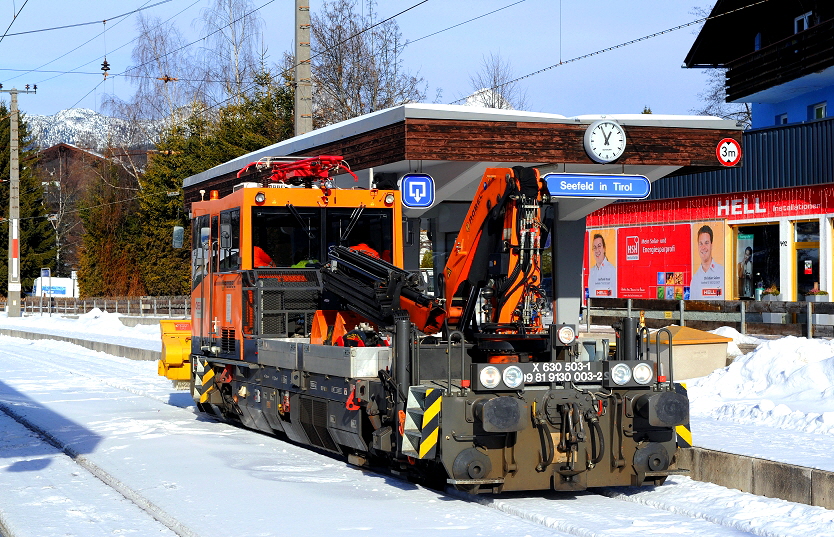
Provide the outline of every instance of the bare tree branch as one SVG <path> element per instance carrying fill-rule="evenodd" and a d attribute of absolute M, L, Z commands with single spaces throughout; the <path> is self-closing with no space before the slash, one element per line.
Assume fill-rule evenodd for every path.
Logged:
<path fill-rule="evenodd" d="M 474 74 L 470 75 L 470 82 L 473 93 L 466 101 L 467 105 L 489 108 L 525 110 L 527 106 L 527 97 L 526 90 L 520 88 L 517 82 L 509 82 L 515 78 L 510 61 L 503 59 L 500 53 L 494 54 L 490 52 L 488 56 L 483 56 L 480 70 Z M 490 88 L 500 88 L 500 92 L 496 90 Z"/>
<path fill-rule="evenodd" d="M 752 121 L 750 103 L 726 103 L 725 77 L 726 69 L 713 68 L 704 71 L 708 78 L 707 85 L 704 91 L 698 94 L 703 106 L 690 110 L 693 114 L 715 116 L 725 119 L 735 120 L 746 128 L 750 128 Z"/>
<path fill-rule="evenodd" d="M 404 70 L 402 56 L 406 44 L 395 20 L 390 20 L 373 27 L 375 15 L 373 1 L 369 1 L 363 9 L 365 14 L 356 13 L 356 0 L 333 0 L 323 2 L 321 11 L 313 14 L 311 32 L 312 38 L 313 114 L 314 124 L 317 128 L 379 110 L 410 102 L 418 102 L 425 99 L 426 84 L 423 79 Z"/>

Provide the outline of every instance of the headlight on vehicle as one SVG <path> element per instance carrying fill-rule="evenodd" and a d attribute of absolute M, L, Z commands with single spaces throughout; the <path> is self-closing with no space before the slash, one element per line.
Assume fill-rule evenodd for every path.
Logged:
<path fill-rule="evenodd" d="M 611 379 L 615 384 L 620 385 L 624 385 L 630 381 L 631 377 L 631 370 L 627 364 L 619 363 L 612 367 L 610 371 L 610 375 Z"/>
<path fill-rule="evenodd" d="M 523 373 L 521 369 L 517 366 L 510 366 L 503 370 L 503 375 L 502 375 L 504 383 L 506 386 L 512 389 L 518 388 L 523 382 Z"/>
<path fill-rule="evenodd" d="M 635 381 L 639 384 L 644 385 L 648 384 L 652 381 L 653 377 L 653 369 L 649 364 L 645 363 L 640 363 L 633 368 L 632 375 Z"/>
<path fill-rule="evenodd" d="M 480 373 L 480 382 L 483 387 L 490 389 L 497 387 L 501 380 L 501 374 L 497 368 L 493 366 L 487 366 L 482 369 Z"/>
<path fill-rule="evenodd" d="M 257 192 L 254 199 L 257 204 L 263 204 L 265 201 L 265 194 L 262 192 Z"/>
<path fill-rule="evenodd" d="M 564 345 L 569 345 L 575 340 L 576 336 L 575 332 L 571 326 L 566 325 L 559 328 L 557 335 L 558 340 Z"/>

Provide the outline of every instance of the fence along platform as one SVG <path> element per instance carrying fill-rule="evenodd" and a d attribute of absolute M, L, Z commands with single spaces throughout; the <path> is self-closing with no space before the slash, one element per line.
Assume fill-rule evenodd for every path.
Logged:
<path fill-rule="evenodd" d="M 625 316 L 639 316 L 641 311 L 645 313 L 646 325 L 652 329 L 675 324 L 709 331 L 722 326 L 732 326 L 742 334 L 751 333 L 767 335 L 790 335 L 810 337 L 834 337 L 834 302 L 761 301 L 743 300 L 709 301 L 675 300 L 647 300 L 597 298 L 588 300 L 589 306 L 583 307 L 583 321 L 585 325 L 609 325 Z"/>
<path fill-rule="evenodd" d="M 188 318 L 190 314 L 190 296 L 161 296 L 155 297 L 89 298 L 85 299 L 60 297 L 24 297 L 21 302 L 21 312 L 25 314 L 45 314 L 80 315 L 88 312 L 96 308 L 103 311 L 131 316 L 146 316 L 180 318 Z M 0 307 L 6 308 L 6 299 L 0 299 Z"/>

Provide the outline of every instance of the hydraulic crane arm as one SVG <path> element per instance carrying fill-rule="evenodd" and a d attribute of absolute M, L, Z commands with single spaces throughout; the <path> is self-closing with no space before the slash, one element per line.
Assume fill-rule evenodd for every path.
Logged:
<path fill-rule="evenodd" d="M 514 168 L 489 168 L 485 171 L 448 259 L 443 275 L 448 325 L 452 328 L 471 332 L 479 297 L 483 299 L 483 311 L 486 322 L 481 329 L 506 333 L 540 332 L 542 328 L 539 312 L 544 303 L 544 293 L 541 287 L 541 255 L 542 240 L 546 233 L 541 222 L 541 203 L 549 194 L 536 169 L 516 167 Z"/>
<path fill-rule="evenodd" d="M 443 325 L 445 313 L 436 300 L 420 291 L 416 276 L 385 261 L 344 246 L 332 246 L 328 254 L 330 262 L 323 270 L 324 287 L 335 293 L 345 300 L 350 309 L 381 326 L 394 326 L 398 310 L 407 312 L 412 323 L 421 331 L 425 333 L 439 332 Z"/>

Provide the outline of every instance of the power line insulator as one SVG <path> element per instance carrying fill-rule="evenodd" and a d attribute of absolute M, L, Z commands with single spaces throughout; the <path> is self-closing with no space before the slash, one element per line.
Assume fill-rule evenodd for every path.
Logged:
<path fill-rule="evenodd" d="M 106 78 L 110 69 L 110 66 L 108 62 L 105 56 L 105 58 L 102 64 L 101 69 L 103 72 L 104 77 Z"/>

